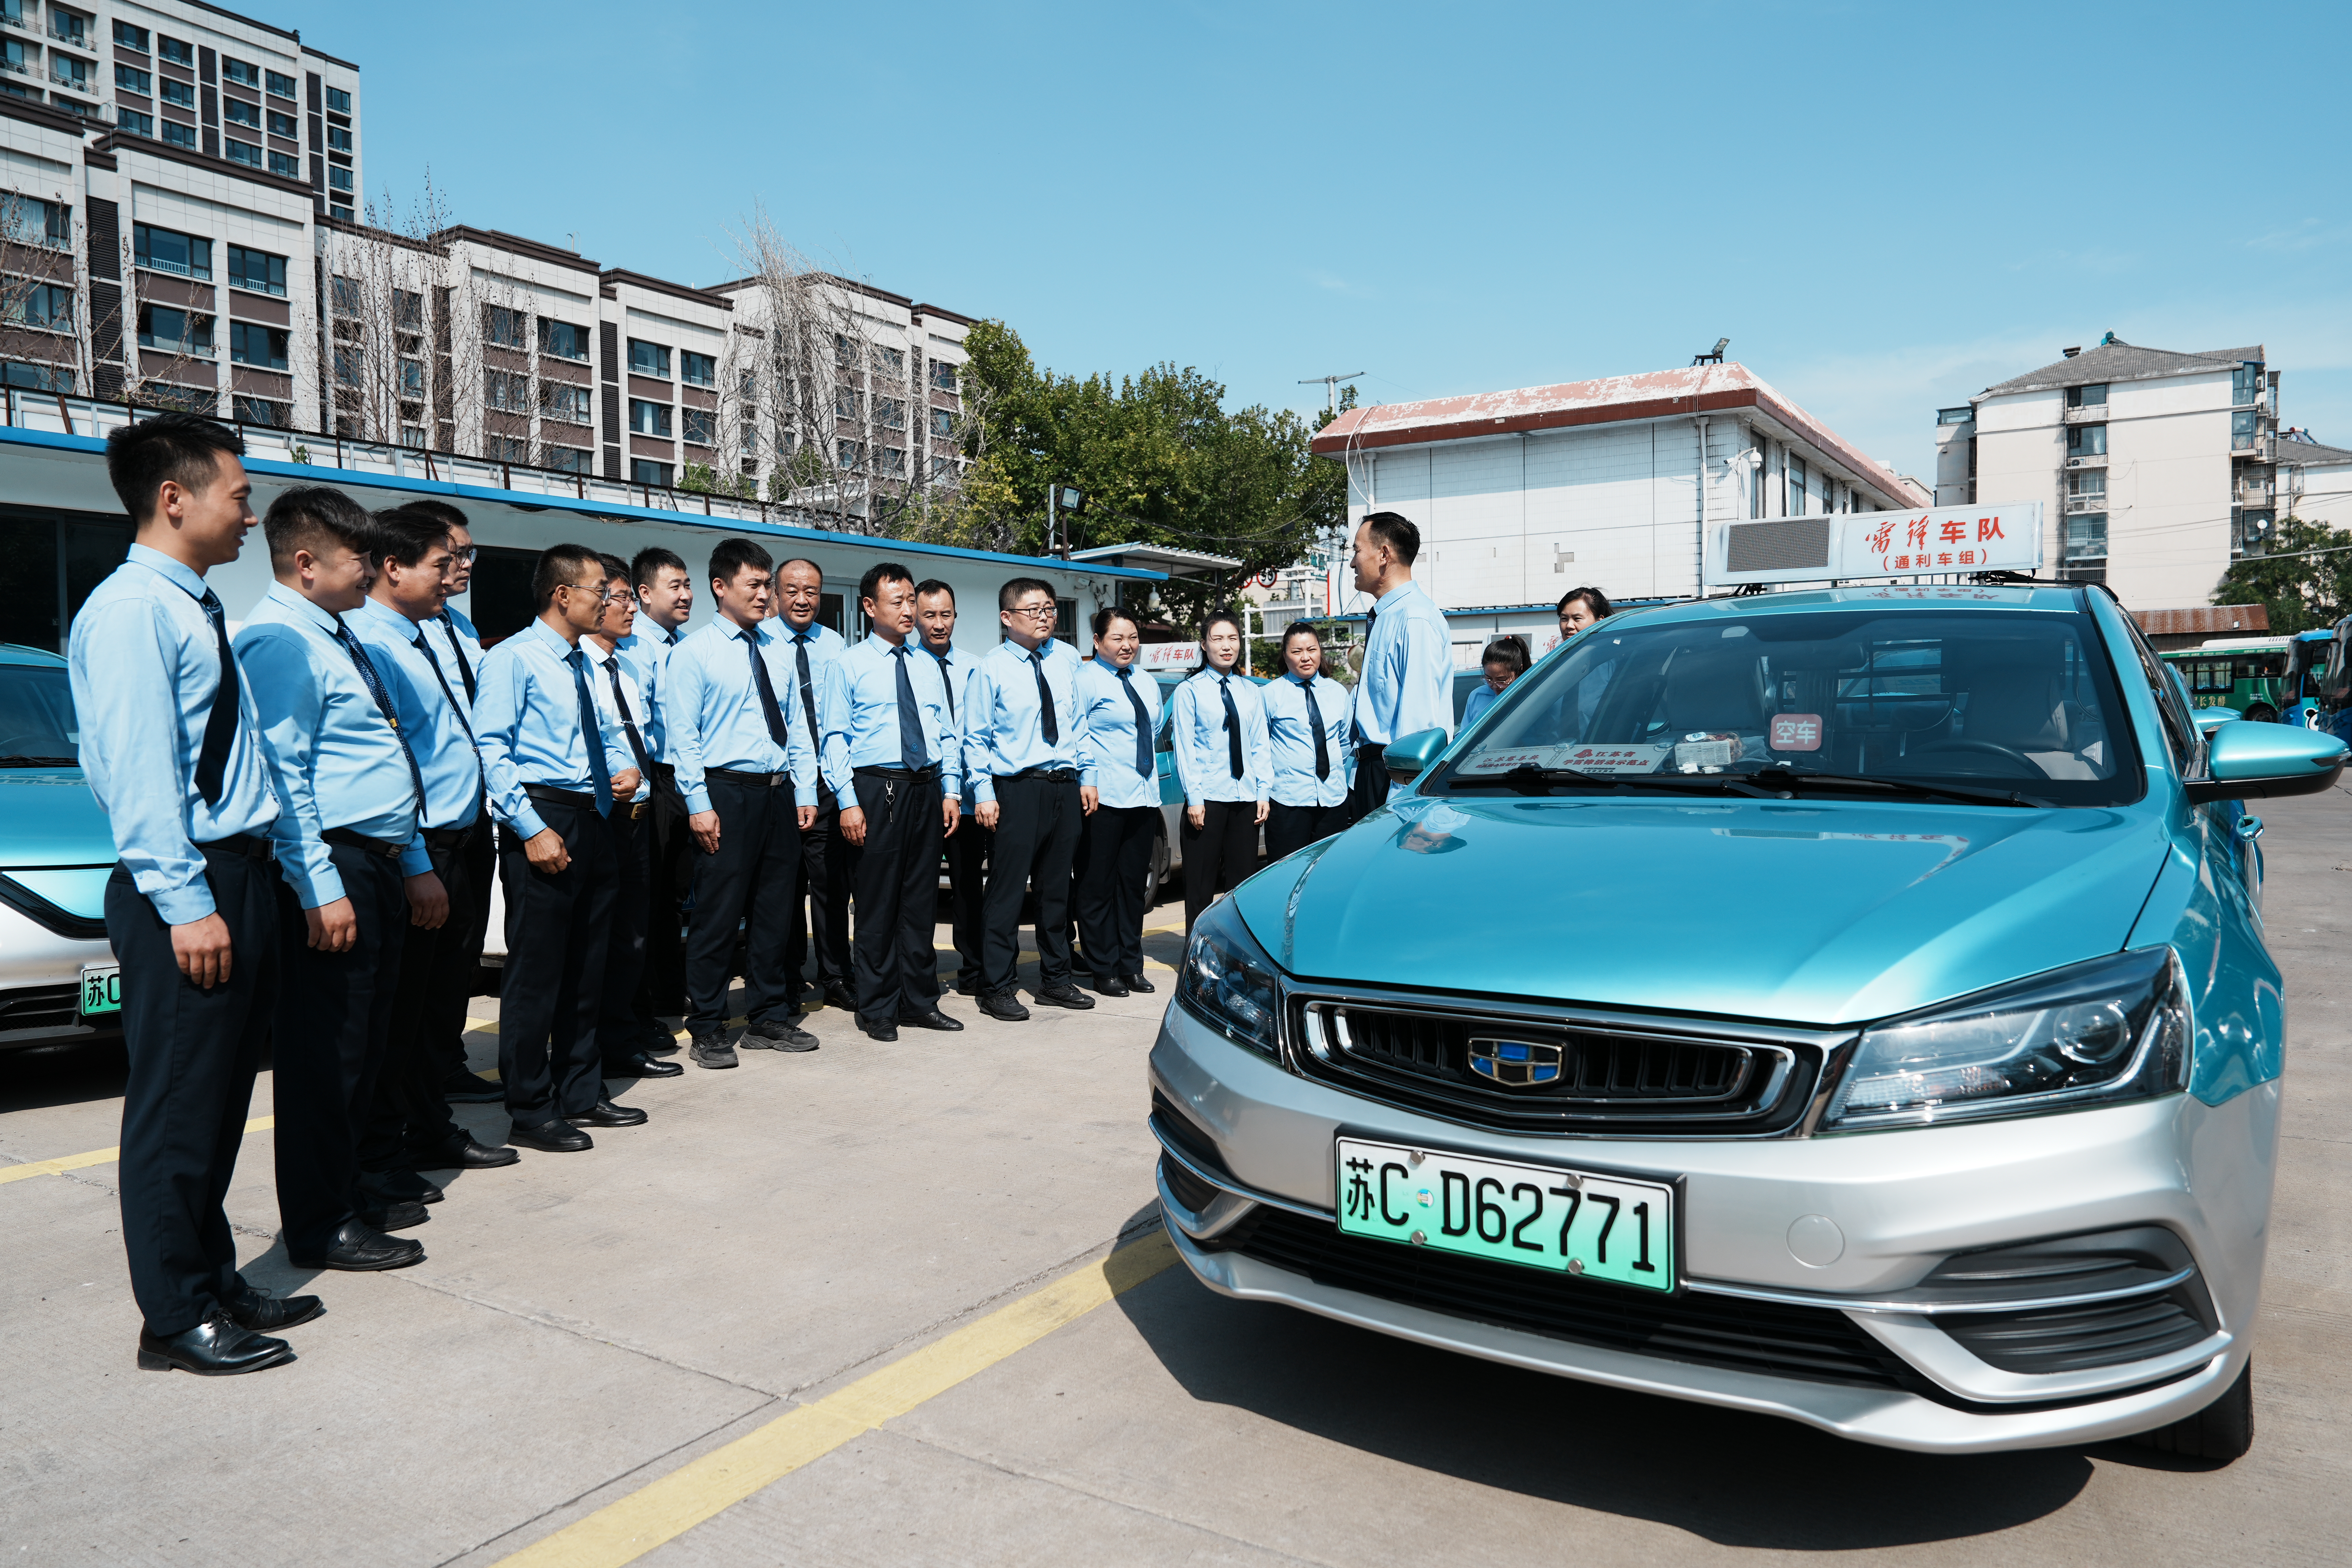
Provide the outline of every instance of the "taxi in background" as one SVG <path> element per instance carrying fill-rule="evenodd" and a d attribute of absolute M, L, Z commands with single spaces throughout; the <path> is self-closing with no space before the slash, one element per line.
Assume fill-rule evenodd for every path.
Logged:
<path fill-rule="evenodd" d="M 2251 1367 L 2270 1219 L 2285 1025 L 2279 972 L 2264 948 L 2251 798 L 2324 791 L 2344 768 L 2344 742 L 2313 731 L 2236 721 L 2200 727 L 2181 686 L 2102 586 L 1832 587 L 1722 597 L 1618 615 L 1525 675 L 1462 737 L 1405 736 L 1387 754 L 1410 792 L 1355 826 L 1266 868 L 1198 922 L 1149 1066 L 1162 1205 L 1176 1249 L 1212 1289 L 1569 1378 L 1790 1417 L 1857 1440 L 1929 1452 L 1986 1451 L 2119 1438 L 2225 1460 L 2252 1442 Z"/>
<path fill-rule="evenodd" d="M 0 1051 L 83 1043 L 120 1037 L 121 982 L 103 924 L 104 888 L 116 858 L 110 824 L 81 773 L 67 660 L 52 652 L 0 644 Z"/>

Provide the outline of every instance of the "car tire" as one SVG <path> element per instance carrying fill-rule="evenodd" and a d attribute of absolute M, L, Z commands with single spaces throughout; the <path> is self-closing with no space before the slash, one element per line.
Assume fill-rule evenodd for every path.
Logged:
<path fill-rule="evenodd" d="M 2244 716 L 2247 721 L 2256 722 L 2275 722 L 2279 720 L 2277 712 L 2266 705 L 2257 704 L 2247 710 Z"/>
<path fill-rule="evenodd" d="M 2252 1393 L 2252 1358 L 2234 1382 L 2220 1397 L 2199 1413 L 2157 1429 L 2133 1436 L 2130 1440 L 2136 1446 L 2183 1457 L 2227 1463 L 2243 1457 L 2252 1447 L 2254 1423 Z"/>
<path fill-rule="evenodd" d="M 1172 858 L 1169 843 L 1164 832 L 1155 833 L 1150 858 L 1150 875 L 1147 886 L 1147 904 L 1156 900 L 1169 875 Z"/>

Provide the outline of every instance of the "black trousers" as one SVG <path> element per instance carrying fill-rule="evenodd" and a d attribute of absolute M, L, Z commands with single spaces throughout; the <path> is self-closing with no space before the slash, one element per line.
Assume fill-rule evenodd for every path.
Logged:
<path fill-rule="evenodd" d="M 798 836 L 798 864 L 790 911 L 790 934 L 784 963 L 792 984 L 800 984 L 812 946 L 815 956 L 815 984 L 821 988 L 849 984 L 849 906 L 855 850 L 839 837 L 837 805 L 821 803 L 813 826 Z M 821 802 L 831 802 L 829 792 L 821 796 Z"/>
<path fill-rule="evenodd" d="M 495 882 L 499 875 L 499 838 L 487 799 L 477 816 L 476 832 L 461 853 L 467 882 L 467 902 L 462 907 L 453 900 L 449 924 L 460 928 L 457 951 L 450 962 L 457 979 L 429 1000 L 425 1022 L 429 1043 L 441 1063 L 444 1079 L 469 1072 L 464 1037 L 467 1025 L 467 1010 L 480 968 Z"/>
<path fill-rule="evenodd" d="M 1072 866 L 1081 832 L 1082 806 L 1076 778 L 997 777 L 993 789 L 1001 810 L 992 842 L 982 910 L 983 991 L 988 994 L 1011 993 L 1017 984 L 1021 915 L 1024 893 L 1034 886 L 1038 905 L 1034 928 L 1040 957 L 1041 990 L 1069 984 L 1072 973 L 1068 911 Z"/>
<path fill-rule="evenodd" d="M 1343 830 L 1349 823 L 1348 802 L 1334 805 L 1288 805 L 1277 801 L 1270 804 L 1268 818 L 1264 826 L 1268 861 L 1281 859 L 1301 848 Z"/>
<path fill-rule="evenodd" d="M 981 825 L 967 805 L 954 832 L 944 839 L 952 937 L 958 958 L 956 983 L 959 988 L 976 993 L 984 989 L 983 911 L 986 871 L 993 834 Z"/>
<path fill-rule="evenodd" d="M 630 803 L 615 803 L 607 824 L 614 851 L 616 876 L 613 910 L 609 925 L 597 1031 L 602 1059 L 608 1068 L 617 1066 L 643 1048 L 645 1026 L 636 1016 L 636 1005 L 646 967 L 647 951 L 649 815 L 634 815 Z"/>
<path fill-rule="evenodd" d="M 433 931 L 408 924 L 402 941 L 383 1062 L 378 1073 L 373 1108 L 359 1148 L 359 1168 L 365 1173 L 381 1173 L 408 1166 L 413 1153 L 429 1152 L 464 1131 L 452 1117 L 443 1090 L 448 1065 L 428 1026 L 436 1010 L 454 996 L 461 1006 L 471 987 L 477 959 L 467 954 L 470 929 L 466 920 L 478 896 L 472 879 L 472 843 L 489 834 L 487 818 L 476 822 L 473 837 L 465 847 L 429 850 L 434 868 L 449 898 L 449 917 Z"/>
<path fill-rule="evenodd" d="M 650 1026 L 657 1016 L 678 1016 L 686 1011 L 684 922 L 681 907 L 692 874 L 692 840 L 688 826 L 688 814 L 669 764 L 656 763 L 647 835 L 648 903 L 645 968 L 635 1011 L 640 1026 Z"/>
<path fill-rule="evenodd" d="M 1186 928 L 1188 931 L 1218 894 L 1230 891 L 1256 868 L 1257 827 L 1255 801 L 1205 802 L 1202 827 L 1193 828 L 1188 808 L 1181 832 L 1186 891 Z"/>
<path fill-rule="evenodd" d="M 744 975 L 748 1017 L 753 1023 L 799 1016 L 800 980 L 785 961 L 796 901 L 791 897 L 802 852 L 793 786 L 749 784 L 707 778 L 710 805 L 721 820 L 719 852 L 708 855 L 696 845 L 693 918 L 687 940 L 686 966 L 689 1024 L 696 1027 L 722 1027 L 738 923 L 749 928 Z"/>
<path fill-rule="evenodd" d="M 938 873 L 943 832 L 941 788 L 939 775 L 889 777 L 861 769 L 852 782 L 866 819 L 866 840 L 854 858 L 856 925 L 852 961 L 858 1019 L 870 1027 L 890 1026 L 906 1012 L 927 1013 L 936 1007 L 939 995 L 935 936 Z"/>
<path fill-rule="evenodd" d="M 1075 867 L 1075 902 L 1083 965 L 1099 979 L 1139 974 L 1142 971 L 1141 927 L 1148 900 L 1151 847 L 1161 826 L 1161 813 L 1156 805 L 1122 808 L 1101 806 L 1085 819 Z"/>
<path fill-rule="evenodd" d="M 119 863 L 107 882 L 104 903 L 107 934 L 121 972 L 127 1072 L 118 1176 L 123 1237 L 133 1293 L 149 1332 L 168 1337 L 194 1327 L 239 1291 L 235 1240 L 222 1205 L 237 1158 L 257 1068 L 268 1038 L 278 984 L 277 868 L 271 863 L 223 850 L 206 849 L 206 881 L 233 945 L 228 981 L 205 991 L 184 978 L 173 953 L 170 928 Z"/>
<path fill-rule="evenodd" d="M 1386 805 L 1391 781 L 1384 762 L 1383 747 L 1368 743 L 1357 749 L 1355 776 L 1346 805 L 1349 825 Z"/>
<path fill-rule="evenodd" d="M 618 874 L 611 831 L 592 805 L 533 798 L 545 826 L 561 835 L 571 859 L 563 871 L 545 874 L 530 867 L 520 831 L 501 832 L 500 862 L 508 953 L 500 989 L 499 1065 L 509 1116 L 517 1126 L 538 1127 L 589 1110 L 603 1095 L 597 1033 L 606 943 Z"/>
<path fill-rule="evenodd" d="M 280 886 L 278 931 L 282 973 L 271 1039 L 277 1187 L 287 1253 L 296 1262 L 323 1256 L 338 1230 L 363 1207 L 358 1187 L 360 1142 L 370 1117 L 389 1035 L 408 914 L 399 861 L 372 850 L 331 844 L 327 848 L 356 917 L 356 939 L 349 950 L 332 954 L 309 946 L 306 917 L 290 885 Z"/>

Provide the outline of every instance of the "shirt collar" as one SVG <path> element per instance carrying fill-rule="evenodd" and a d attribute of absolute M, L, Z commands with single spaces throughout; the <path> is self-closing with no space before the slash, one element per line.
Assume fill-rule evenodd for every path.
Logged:
<path fill-rule="evenodd" d="M 560 660 L 568 660 L 574 648 L 549 626 L 542 618 L 535 616 L 520 636 L 535 637 Z"/>
<path fill-rule="evenodd" d="M 797 643 L 803 637 L 813 644 L 820 643 L 826 629 L 822 622 L 813 621 L 806 629 L 796 628 L 785 618 L 780 616 L 772 618 L 772 624 L 776 626 L 781 638 Z"/>
<path fill-rule="evenodd" d="M 129 546 L 126 560 L 140 563 L 167 579 L 194 598 L 200 600 L 209 592 L 203 577 L 183 563 L 157 550 L 135 542 Z"/>
<path fill-rule="evenodd" d="M 1123 669 L 1104 657 L 1097 655 L 1089 661 L 1095 664 L 1115 678 L 1132 675 L 1134 667 L 1130 665 Z"/>
<path fill-rule="evenodd" d="M 943 665 L 950 663 L 956 650 L 951 643 L 945 651 L 933 648 L 926 640 L 919 645 L 925 652 L 929 653 Z"/>
<path fill-rule="evenodd" d="M 264 599 L 281 605 L 294 617 L 305 621 L 331 637 L 341 630 L 341 618 L 319 606 L 293 589 L 281 583 L 274 582 Z"/>
<path fill-rule="evenodd" d="M 860 645 L 871 648 L 877 657 L 886 660 L 893 657 L 898 652 L 898 646 L 909 646 L 914 640 L 910 638 L 908 644 L 894 646 L 877 633 L 870 632 Z"/>
<path fill-rule="evenodd" d="M 413 622 L 402 614 L 371 596 L 346 619 L 382 624 L 389 631 L 397 630 L 403 642 L 412 642 L 422 634 L 420 623 Z"/>
<path fill-rule="evenodd" d="M 1415 591 L 1418 585 L 1415 581 L 1408 580 L 1376 601 L 1375 608 L 1381 611 L 1390 609 L 1403 597 Z"/>

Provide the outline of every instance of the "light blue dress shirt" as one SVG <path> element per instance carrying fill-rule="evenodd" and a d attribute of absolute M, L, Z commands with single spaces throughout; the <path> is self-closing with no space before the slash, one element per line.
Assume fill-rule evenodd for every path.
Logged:
<path fill-rule="evenodd" d="M 784 624 L 775 617 L 765 620 L 749 633 L 722 616 L 686 637 L 671 649 L 664 666 L 667 734 L 677 787 L 691 813 L 711 810 L 705 775 L 709 768 L 759 773 L 790 773 L 798 805 L 816 803 L 817 752 L 799 701 L 791 649 L 781 636 Z M 786 726 L 788 747 L 778 749 L 763 714 L 744 638 L 755 636 Z"/>
<path fill-rule="evenodd" d="M 1417 583 L 1407 582 L 1379 599 L 1354 699 L 1351 733 L 1361 733 L 1362 743 L 1384 746 L 1401 737 L 1433 729 L 1453 732 L 1451 638 L 1442 613 Z M 1394 784 L 1392 795 L 1405 786 Z"/>
<path fill-rule="evenodd" d="M 1044 736 L 1042 707 L 1030 653 L 1008 638 L 978 659 L 963 691 L 964 761 L 972 774 L 972 793 L 977 802 L 993 802 L 995 779 L 1035 768 L 1078 769 L 1081 784 L 1097 784 L 1077 691 L 1078 656 L 1067 644 L 1049 638 L 1037 648 L 1055 712 L 1058 740 L 1050 745 Z"/>
<path fill-rule="evenodd" d="M 965 756 L 962 736 L 962 713 L 970 676 L 977 659 L 971 653 L 950 645 L 944 654 L 935 651 L 926 643 L 921 643 L 921 652 L 940 668 L 950 701 L 950 713 L 958 763 L 963 809 L 968 813 L 974 803 L 974 779 Z"/>
<path fill-rule="evenodd" d="M 662 671 L 669 651 L 685 636 L 684 627 L 674 630 L 663 627 L 640 612 L 637 624 L 643 628 L 615 644 L 625 671 L 634 679 L 644 700 L 643 710 L 638 714 L 640 733 L 652 761 L 667 763 L 675 762 L 669 752 L 662 704 L 664 687 Z"/>
<path fill-rule="evenodd" d="M 835 796 L 854 801 L 853 771 L 860 767 L 900 767 L 911 765 L 902 755 L 897 679 L 898 651 L 879 635 L 870 635 L 835 661 L 820 709 L 823 730 L 823 775 Z M 918 638 L 908 638 L 904 659 L 921 720 L 928 763 L 940 767 L 942 794 L 961 794 L 961 750 L 939 660 L 920 651 Z"/>
<path fill-rule="evenodd" d="M 638 729 L 638 740 L 644 742 L 642 717 L 647 710 L 647 702 L 628 665 L 617 648 L 609 653 L 589 638 L 583 637 L 580 646 L 588 658 L 591 690 L 603 723 L 621 735 L 624 750 L 628 750 L 627 726 L 634 723 Z M 616 668 L 629 716 L 627 725 L 613 700 L 613 678 L 607 668 Z M 649 771 L 640 769 L 640 784 L 630 800 L 642 803 L 650 797 L 652 784 Z M 630 767 L 637 767 L 632 750 Z M 648 761 L 654 760 L 648 744 Z"/>
<path fill-rule="evenodd" d="M 1137 769 L 1136 709 L 1127 694 L 1130 686 L 1140 698 L 1148 718 L 1145 732 L 1146 751 L 1157 731 L 1160 708 L 1158 682 L 1147 672 L 1131 667 L 1124 682 L 1116 666 L 1097 657 L 1084 662 L 1078 672 L 1078 691 L 1087 732 L 1087 747 L 1100 806 L 1119 809 L 1161 804 L 1157 770 L 1139 775 Z"/>
<path fill-rule="evenodd" d="M 1318 675 L 1313 681 L 1313 712 L 1310 716 L 1308 693 L 1295 676 L 1286 673 L 1257 690 L 1266 714 L 1271 763 L 1271 799 L 1283 805 L 1331 806 L 1343 804 L 1353 775 L 1354 754 L 1349 744 L 1350 695 L 1346 688 L 1327 676 Z M 1329 777 L 1318 779 L 1313 724 L 1320 723 L 1325 732 Z"/>
<path fill-rule="evenodd" d="M 264 595 L 235 638 L 238 662 L 251 680 L 265 752 L 289 808 L 271 827 L 280 868 L 305 909 L 317 909 L 344 896 L 344 887 L 320 835 L 327 829 L 342 828 L 405 847 L 401 858 L 403 873 L 411 877 L 431 869 L 417 824 L 421 802 L 399 733 L 338 635 L 341 620 L 279 582 Z"/>
<path fill-rule="evenodd" d="M 479 696 L 473 717 L 476 742 L 490 784 L 489 795 L 495 816 L 527 838 L 547 829 L 523 786 L 528 783 L 583 795 L 593 791 L 587 745 L 603 744 L 610 777 L 637 766 L 623 734 L 596 710 L 599 735 L 583 735 L 570 645 L 537 616 L 526 627 L 486 652 L 478 670 Z"/>
<path fill-rule="evenodd" d="M 1466 700 L 1460 723 L 1462 728 L 1466 729 L 1479 718 L 1497 699 L 1500 694 L 1482 680 L 1481 684 L 1475 688 Z"/>
<path fill-rule="evenodd" d="M 476 626 L 456 606 L 445 605 L 442 614 L 421 624 L 435 662 L 442 670 L 468 722 L 472 721 L 472 699 L 468 691 L 467 677 L 471 676 L 478 690 L 479 675 L 485 655 Z"/>
<path fill-rule="evenodd" d="M 79 728 L 78 749 L 85 777 L 110 822 L 120 859 L 166 924 L 199 921 L 216 910 L 197 844 L 268 831 L 283 806 L 264 756 L 251 676 L 240 674 L 239 721 L 230 743 L 218 801 L 207 805 L 196 787 L 195 772 L 220 676 L 217 634 L 201 602 L 207 590 L 202 575 L 160 552 L 133 542 L 124 562 L 96 588 L 73 618 L 69 640 L 69 679 Z"/>
<path fill-rule="evenodd" d="M 1189 806 L 1215 802 L 1270 800 L 1270 762 L 1266 713 L 1256 685 L 1238 671 L 1223 678 L 1206 667 L 1178 687 L 1172 701 L 1171 737 L 1175 768 Z M 1232 773 L 1226 714 L 1221 685 L 1230 689 L 1242 727 L 1243 775 L 1236 779 Z"/>
<path fill-rule="evenodd" d="M 344 619 L 366 647 L 415 755 L 425 784 L 425 828 L 450 829 L 467 826 L 479 816 L 484 787 L 484 775 L 461 711 L 462 689 L 448 688 L 446 677 L 430 656 L 430 640 L 422 626 L 373 597 Z M 415 647 L 425 637 L 425 649 Z"/>

